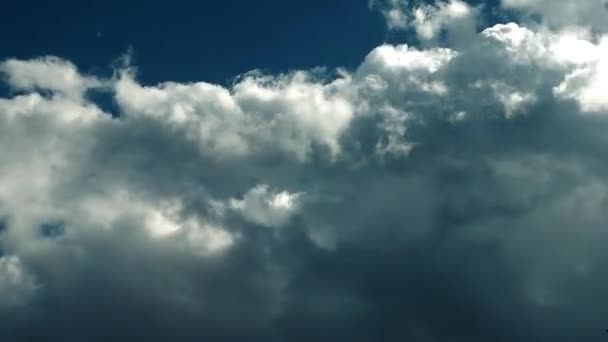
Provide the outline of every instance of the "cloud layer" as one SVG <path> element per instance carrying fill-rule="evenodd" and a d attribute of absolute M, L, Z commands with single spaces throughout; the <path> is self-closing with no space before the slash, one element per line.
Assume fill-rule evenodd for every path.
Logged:
<path fill-rule="evenodd" d="M 0 68 L 11 94 L 0 99 L 0 335 L 1 341 L 105 341 L 109 340 L 186 341 L 596 341 L 602 338 L 608 312 L 607 242 L 608 196 L 605 149 L 608 144 L 608 35 L 581 28 L 578 21 L 532 25 L 500 24 L 475 32 L 477 8 L 456 0 L 421 6 L 415 14 L 415 31 L 428 42 L 422 47 L 383 44 L 369 53 L 356 70 L 305 70 L 275 76 L 255 71 L 238 77 L 229 87 L 199 82 L 142 85 L 133 66 L 123 66 L 110 79 L 81 73 L 72 62 L 56 57 L 3 61 Z M 543 1 L 506 1 L 502 4 L 544 14 L 550 9 Z M 117 112 L 108 113 L 91 92 L 103 92 L 113 97 Z M 433 40 L 441 29 L 456 34 L 448 47 L 438 47 Z M 581 16 L 589 2 L 580 1 Z"/>
<path fill-rule="evenodd" d="M 606 18 L 608 10 L 608 3 L 604 0 L 580 0 L 576 1 L 558 0 L 502 0 L 502 5 L 506 8 L 519 10 L 525 13 L 536 15 L 540 15 L 542 20 L 553 27 L 559 27 L 572 25 L 590 27 L 602 30 L 605 32 L 608 27 L 608 22 Z"/>

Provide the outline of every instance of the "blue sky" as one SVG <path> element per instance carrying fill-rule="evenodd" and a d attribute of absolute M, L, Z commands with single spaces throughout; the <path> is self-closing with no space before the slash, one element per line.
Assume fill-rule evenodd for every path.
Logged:
<path fill-rule="evenodd" d="M 357 66 L 365 55 L 381 42 L 391 38 L 387 32 L 381 15 L 370 11 L 366 1 L 334 0 L 288 1 L 265 0 L 261 1 L 218 1 L 132 2 L 105 1 L 95 2 L 68 1 L 42 2 L 34 6 L 27 2 L 11 2 L 10 7 L 5 13 L 19 13 L 4 17 L 0 25 L 0 39 L 3 43 L 0 58 L 14 57 L 27 58 L 43 55 L 59 55 L 74 61 L 85 71 L 104 69 L 115 59 L 133 47 L 142 80 L 149 82 L 157 82 L 169 79 L 179 81 L 209 80 L 215 82 L 224 82 L 241 73 L 258 68 L 281 71 L 310 68 L 316 66 Z"/>
<path fill-rule="evenodd" d="M 307 69 L 318 66 L 355 68 L 372 49 L 383 42 L 396 43 L 415 43 L 415 38 L 402 32 L 388 32 L 380 12 L 369 8 L 367 1 L 337 0 L 326 1 L 318 0 L 296 1 L 272 0 L 250 1 L 233 1 L 124 2 L 115 0 L 94 2 L 70 1 L 63 0 L 50 2 L 10 2 L 5 12 L 14 15 L 5 15 L 0 23 L 0 39 L 3 43 L 0 53 L 2 60 L 9 57 L 28 58 L 46 55 L 58 55 L 73 61 L 85 72 L 108 72 L 108 66 L 132 46 L 140 73 L 140 79 L 149 84 L 168 80 L 181 81 L 206 80 L 212 82 L 226 83 L 239 74 L 259 68 L 275 72 L 283 72 L 295 69 Z M 495 7 L 496 3 L 484 2 L 487 7 Z M 488 24 L 497 20 L 487 15 Z"/>

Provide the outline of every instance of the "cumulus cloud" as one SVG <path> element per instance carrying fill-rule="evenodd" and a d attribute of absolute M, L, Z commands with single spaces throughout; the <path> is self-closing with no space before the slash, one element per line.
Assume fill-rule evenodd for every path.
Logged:
<path fill-rule="evenodd" d="M 79 99 L 88 89 L 101 86 L 101 82 L 97 78 L 80 74 L 72 63 L 57 57 L 48 56 L 42 58 L 24 61 L 23 60 L 11 59 L 4 61 L 0 64 L 0 73 L 6 75 L 6 82 L 13 88 L 17 90 L 48 90 L 75 99 Z"/>
<path fill-rule="evenodd" d="M 80 73 L 72 62 L 53 57 L 2 62 L 3 81 L 14 91 L 0 99 L 0 339 L 10 341 L 86 340 L 345 341 L 409 340 L 432 341 L 597 341 L 605 331 L 606 263 L 608 185 L 605 158 L 608 105 L 606 95 L 607 38 L 584 29 L 506 23 L 495 25 L 445 47 L 384 44 L 370 51 L 357 68 L 330 73 L 312 69 L 276 75 L 253 72 L 239 76 L 228 87 L 204 82 L 143 84 L 128 65 L 110 79 Z M 474 7 L 454 1 L 419 5 L 421 34 L 435 37 L 439 30 L 458 30 L 449 24 Z M 86 92 L 97 87 L 112 94 L 117 113 L 108 113 Z"/>
<path fill-rule="evenodd" d="M 207 83 L 184 84 L 168 83 L 153 87 L 144 87 L 136 83 L 129 74 L 124 73 L 115 85 L 117 103 L 125 110 L 127 117 L 146 117 L 164 121 L 186 137 L 197 141 L 204 150 L 222 157 L 240 156 L 252 153 L 263 153 L 271 149 L 279 150 L 301 160 L 306 159 L 314 146 L 325 147 L 332 155 L 339 151 L 338 138 L 353 116 L 351 105 L 341 94 L 347 80 L 341 78 L 325 84 L 312 81 L 306 72 L 297 72 L 290 75 L 275 77 L 253 74 L 246 75 L 234 85 L 231 90 Z"/>
<path fill-rule="evenodd" d="M 582 51 L 577 49 L 582 48 L 584 56 L 577 56 L 573 62 L 577 66 L 566 77 L 566 78 L 560 85 L 555 88 L 557 94 L 564 97 L 576 99 L 580 104 L 583 110 L 587 111 L 604 112 L 608 109 L 608 98 L 603 90 L 608 88 L 608 63 L 605 57 L 608 53 L 608 38 L 604 37 L 597 45 L 581 44 L 576 41 L 570 41 L 571 46 L 565 43 L 564 49 L 572 48 L 570 51 Z"/>
<path fill-rule="evenodd" d="M 288 222 L 290 218 L 297 209 L 299 200 L 302 194 L 283 191 L 278 192 L 270 190 L 268 185 L 262 184 L 256 186 L 245 194 L 242 199 L 231 199 L 229 203 L 230 208 L 240 211 L 246 219 L 250 220 L 254 223 L 274 227 L 282 226 Z"/>
<path fill-rule="evenodd" d="M 447 33 L 449 41 L 453 44 L 462 44 L 467 42 L 476 33 L 477 27 L 477 21 L 480 10 L 461 0 L 439 0 L 429 3 L 410 1 L 391 0 L 382 2 L 370 2 L 370 7 L 379 9 L 384 16 L 389 30 L 404 30 L 413 29 L 418 39 L 424 42 L 435 42 L 442 33 Z"/>
<path fill-rule="evenodd" d="M 422 5 L 414 9 L 413 14 L 413 25 L 419 39 L 426 40 L 433 40 L 440 34 L 442 30 L 447 30 L 451 36 L 452 42 L 466 42 L 470 37 L 476 33 L 476 22 L 477 10 L 473 8 L 465 2 L 458 0 L 451 0 L 448 2 L 438 2 L 433 5 Z"/>
<path fill-rule="evenodd" d="M 370 0 L 369 5 L 370 9 L 380 8 L 380 10 L 386 21 L 387 29 L 393 30 L 406 29 L 409 24 L 409 20 L 408 16 L 405 12 L 402 7 L 405 2 L 398 0 L 379 1 L 375 0 Z"/>
<path fill-rule="evenodd" d="M 580 0 L 576 1 L 564 0 L 502 0 L 502 4 L 505 8 L 519 10 L 526 14 L 533 14 L 540 15 L 543 21 L 554 27 L 560 27 L 574 25 L 578 26 L 591 27 L 605 32 L 608 27 L 608 6 L 604 0 Z"/>

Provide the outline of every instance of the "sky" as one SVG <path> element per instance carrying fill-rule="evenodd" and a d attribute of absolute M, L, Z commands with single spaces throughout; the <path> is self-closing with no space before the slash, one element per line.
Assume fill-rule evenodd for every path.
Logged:
<path fill-rule="evenodd" d="M 461 342 L 486 341 L 600 341 L 608 338 L 608 229 L 608 157 L 608 5 L 602 0 L 424 0 L 234 1 L 217 2 L 122 3 L 43 2 L 26 1 L 3 4 L 0 19 L 0 341 L 265 341 L 382 341 Z"/>
<path fill-rule="evenodd" d="M 129 49 L 133 49 L 137 65 L 141 70 L 141 79 L 154 83 L 170 80 L 179 81 L 205 81 L 225 83 L 240 74 L 259 68 L 278 72 L 322 66 L 333 67 L 343 66 L 356 67 L 367 53 L 390 36 L 385 29 L 381 13 L 370 12 L 367 1 L 334 0 L 330 1 L 315 0 L 286 2 L 277 0 L 245 1 L 225 1 L 129 2 L 110 1 L 85 3 L 78 1 L 36 2 L 34 6 L 28 1 L 11 3 L 2 20 L 0 37 L 3 43 L 0 55 L 4 58 L 30 58 L 42 55 L 56 55 L 71 60 L 85 72 L 106 72 L 109 65 Z"/>

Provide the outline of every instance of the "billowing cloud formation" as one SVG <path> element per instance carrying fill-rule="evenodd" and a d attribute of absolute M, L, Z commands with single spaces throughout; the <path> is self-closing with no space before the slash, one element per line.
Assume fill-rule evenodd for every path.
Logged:
<path fill-rule="evenodd" d="M 68 61 L 63 60 L 56 57 L 47 57 L 28 61 L 22 61 L 14 59 L 5 61 L 0 67 L 0 71 L 7 76 L 7 83 L 13 88 L 19 90 L 47 90 L 63 94 L 77 100 L 90 88 L 97 87 L 101 85 L 100 81 L 93 77 L 89 77 L 81 75 L 73 64 Z"/>
<path fill-rule="evenodd" d="M 520 10 L 524 13 L 530 13 L 542 16 L 543 21 L 555 27 L 560 27 L 572 25 L 590 27 L 603 30 L 605 32 L 608 28 L 608 3 L 604 0 L 580 0 L 576 1 L 562 0 L 502 0 L 502 5 L 506 8 Z"/>
<path fill-rule="evenodd" d="M 433 42 L 437 40 L 441 34 L 447 33 L 448 37 L 452 44 L 457 45 L 468 42 L 476 32 L 477 26 L 477 22 L 480 10 L 461 0 L 439 0 L 428 3 L 414 1 L 400 0 L 381 1 L 370 1 L 370 8 L 378 8 L 385 18 L 388 30 L 405 30 L 412 29 L 419 40 L 423 42 Z"/>
<path fill-rule="evenodd" d="M 351 105 L 341 94 L 344 80 L 340 79 L 328 84 L 320 84 L 308 79 L 312 77 L 303 71 L 277 78 L 253 74 L 244 76 L 231 90 L 205 83 L 187 84 L 166 83 L 157 87 L 143 87 L 135 82 L 129 75 L 122 75 L 115 86 L 117 103 L 126 111 L 128 117 L 139 118 L 149 118 L 171 127 L 186 138 L 196 141 L 204 152 L 213 153 L 220 157 L 235 157 L 266 152 L 270 150 L 281 150 L 295 158 L 305 159 L 314 145 L 323 146 L 333 154 L 339 151 L 338 138 L 354 114 Z"/>
<path fill-rule="evenodd" d="M 239 77 L 228 87 L 203 82 L 142 85 L 128 66 L 109 79 L 81 74 L 71 62 L 54 57 L 4 61 L 0 68 L 13 94 L 0 100 L 0 337 L 8 341 L 167 341 L 403 341 L 596 341 L 602 338 L 608 312 L 607 298 L 608 182 L 604 155 L 608 117 L 607 37 L 581 30 L 555 30 L 542 26 L 528 28 L 512 23 L 490 27 L 451 48 L 381 45 L 369 53 L 355 71 L 341 70 L 334 75 L 319 70 L 270 75 L 254 72 Z M 108 114 L 88 93 L 101 90 L 113 95 L 117 112 Z M 428 22 L 444 21 L 447 5 L 427 7 Z"/>
<path fill-rule="evenodd" d="M 437 37 L 442 30 L 446 29 L 453 35 L 458 35 L 458 39 L 463 40 L 468 38 L 476 32 L 476 11 L 466 3 L 458 0 L 452 0 L 449 2 L 439 2 L 434 5 L 423 5 L 415 9 L 413 25 L 419 38 L 426 40 L 431 40 Z"/>

